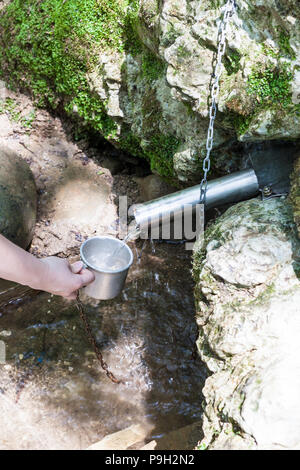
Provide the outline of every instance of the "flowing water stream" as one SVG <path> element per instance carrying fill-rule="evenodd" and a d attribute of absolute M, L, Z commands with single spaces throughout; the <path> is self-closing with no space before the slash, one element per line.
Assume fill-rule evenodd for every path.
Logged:
<path fill-rule="evenodd" d="M 133 424 L 141 424 L 148 429 L 147 439 L 160 439 L 164 434 L 201 419 L 202 389 L 206 375 L 204 364 L 193 354 L 197 330 L 195 319 L 190 253 L 180 246 L 162 244 L 144 245 L 142 258 L 138 260 L 142 245 L 139 241 L 134 263 L 130 271 L 124 291 L 118 298 L 110 301 L 97 301 L 82 297 L 86 313 L 105 360 L 112 372 L 125 383 L 118 385 L 111 382 L 103 372 L 88 341 L 75 304 L 44 293 L 26 302 L 13 304 L 0 313 L 0 333 L 5 330 L 10 336 L 0 337 L 6 342 L 7 356 L 7 365 L 0 365 L 0 449 L 83 449 L 110 433 L 123 429 Z"/>

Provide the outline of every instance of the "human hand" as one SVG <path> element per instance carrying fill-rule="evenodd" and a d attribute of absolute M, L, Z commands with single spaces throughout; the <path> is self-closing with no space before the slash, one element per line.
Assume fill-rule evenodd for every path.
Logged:
<path fill-rule="evenodd" d="M 80 261 L 71 264 L 65 259 L 54 257 L 49 257 L 38 260 L 43 263 L 45 269 L 40 279 L 38 289 L 46 291 L 50 293 L 64 297 L 68 299 L 76 299 L 77 291 L 81 288 L 91 283 L 95 277 L 93 273 L 87 269 L 83 269 L 83 263 Z"/>

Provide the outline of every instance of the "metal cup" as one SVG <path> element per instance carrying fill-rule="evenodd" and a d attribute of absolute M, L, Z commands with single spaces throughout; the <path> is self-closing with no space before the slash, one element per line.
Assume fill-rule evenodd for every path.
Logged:
<path fill-rule="evenodd" d="M 106 300 L 114 298 L 120 294 L 124 286 L 128 271 L 133 261 L 133 254 L 130 248 L 123 241 L 113 238 L 105 236 L 94 237 L 87 240 L 81 245 L 80 252 L 81 259 L 87 269 L 91 270 L 95 276 L 95 280 L 90 284 L 84 288 L 85 294 L 96 299 L 102 300 Z M 117 253 L 118 259 L 121 262 L 122 268 L 114 270 L 107 269 L 107 270 L 97 268 L 95 265 L 95 258 L 100 260 L 105 256 L 115 253 L 115 251 L 122 247 Z"/>

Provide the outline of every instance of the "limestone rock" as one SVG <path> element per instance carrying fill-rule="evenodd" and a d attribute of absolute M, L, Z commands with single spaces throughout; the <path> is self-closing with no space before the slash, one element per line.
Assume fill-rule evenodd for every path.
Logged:
<path fill-rule="evenodd" d="M 1 115 L 0 118 L 0 137 L 1 137 L 12 134 L 13 129 L 9 119 L 6 115 Z"/>
<path fill-rule="evenodd" d="M 293 205 L 294 213 L 294 217 L 296 225 L 297 225 L 299 234 L 300 234 L 300 154 L 297 159 L 295 161 L 294 171 L 291 178 L 292 185 L 291 186 L 291 193 L 290 197 Z"/>
<path fill-rule="evenodd" d="M 36 210 L 37 200 L 36 189 L 34 179 L 30 169 L 26 162 L 20 158 L 17 154 L 10 150 L 2 147 L 0 151 L 0 233 L 15 243 L 24 248 L 28 246 L 32 238 L 36 220 Z"/>
<path fill-rule="evenodd" d="M 300 390 L 300 348 L 299 344 L 300 316 L 299 245 L 293 220 L 291 208 L 285 199 L 272 199 L 262 202 L 258 198 L 233 206 L 207 230 L 204 245 L 199 245 L 195 252 L 194 269 L 196 289 L 197 321 L 199 325 L 198 347 L 202 358 L 213 373 L 207 380 L 204 390 L 206 401 L 204 424 L 204 438 L 202 446 L 214 449 L 243 449 L 247 448 L 274 449 L 295 449 L 300 447 L 300 410 L 298 397 Z"/>

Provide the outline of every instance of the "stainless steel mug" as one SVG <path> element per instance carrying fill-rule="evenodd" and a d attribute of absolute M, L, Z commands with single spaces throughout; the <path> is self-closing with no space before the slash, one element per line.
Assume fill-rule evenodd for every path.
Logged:
<path fill-rule="evenodd" d="M 114 298 L 120 294 L 124 286 L 129 269 L 133 261 L 133 254 L 130 248 L 123 241 L 107 236 L 101 236 L 88 239 L 81 245 L 80 252 L 81 259 L 85 266 L 87 268 L 93 272 L 95 276 L 95 280 L 90 284 L 84 288 L 85 294 L 96 299 L 102 300 L 106 300 Z M 117 251 L 118 260 L 122 267 L 119 269 L 101 269 L 96 266 L 95 259 L 101 260 L 109 254 L 113 254 Z"/>

